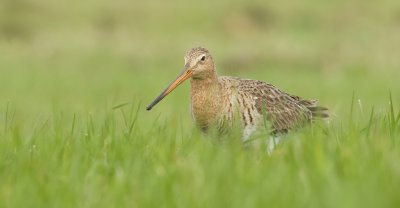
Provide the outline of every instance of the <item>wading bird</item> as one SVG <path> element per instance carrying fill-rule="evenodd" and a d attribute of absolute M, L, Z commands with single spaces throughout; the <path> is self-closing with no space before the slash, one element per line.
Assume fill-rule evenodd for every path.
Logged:
<path fill-rule="evenodd" d="M 218 76 L 215 69 L 215 65 L 212 57 L 207 49 L 200 47 L 192 49 L 186 53 L 184 69 L 179 75 L 146 109 L 150 110 L 166 96 L 187 79 L 191 78 L 191 88 L 190 92 L 191 100 L 191 113 L 198 126 L 205 132 L 210 128 L 216 128 L 222 133 L 234 125 L 234 121 L 240 121 L 243 131 L 242 141 L 248 140 L 251 134 L 263 126 L 263 123 L 266 119 L 269 123 L 271 131 L 271 135 L 278 135 L 303 126 L 317 118 L 325 118 L 329 116 L 326 108 L 317 106 L 317 100 L 307 100 L 289 94 L 268 83 L 262 81 L 225 76 Z M 269 144 L 269 150 L 273 149 L 275 142 Z"/>

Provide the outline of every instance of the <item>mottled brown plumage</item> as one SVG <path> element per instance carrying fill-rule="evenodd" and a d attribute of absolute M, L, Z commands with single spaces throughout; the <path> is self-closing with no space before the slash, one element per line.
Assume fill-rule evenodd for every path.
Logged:
<path fill-rule="evenodd" d="M 272 85 L 261 81 L 225 76 L 217 76 L 213 59 L 207 49 L 199 47 L 190 50 L 185 56 L 185 68 L 174 82 L 172 83 L 146 109 L 149 110 L 169 93 L 185 80 L 191 77 L 191 111 L 194 119 L 199 127 L 205 131 L 211 127 L 215 127 L 223 131 L 232 127 L 236 119 L 241 122 L 243 129 L 243 139 L 246 140 L 255 131 L 263 125 L 264 115 L 270 123 L 272 133 L 283 133 L 296 128 L 303 126 L 318 117 L 323 118 L 328 117 L 327 109 L 323 107 L 317 107 L 317 100 L 307 100 L 286 93 Z"/>

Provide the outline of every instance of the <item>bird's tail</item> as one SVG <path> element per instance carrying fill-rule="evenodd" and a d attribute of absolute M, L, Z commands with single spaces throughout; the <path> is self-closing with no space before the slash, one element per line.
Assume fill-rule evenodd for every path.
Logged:
<path fill-rule="evenodd" d="M 312 118 L 313 120 L 320 119 L 327 119 L 330 117 L 329 114 L 328 108 L 320 106 L 317 106 L 318 102 L 317 100 L 301 100 L 300 103 L 304 106 L 308 108 L 310 110 L 312 114 Z"/>
<path fill-rule="evenodd" d="M 329 117 L 329 113 L 328 108 L 323 107 L 319 106 L 314 106 L 316 107 L 309 107 L 307 108 L 311 111 L 312 115 L 312 118 L 313 120 L 318 119 L 328 119 Z"/>

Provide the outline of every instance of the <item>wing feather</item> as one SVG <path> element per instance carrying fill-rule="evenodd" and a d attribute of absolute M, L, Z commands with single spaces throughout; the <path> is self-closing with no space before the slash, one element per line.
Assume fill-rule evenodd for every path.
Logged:
<path fill-rule="evenodd" d="M 258 112 L 261 114 L 265 114 L 271 125 L 273 132 L 286 132 L 291 129 L 304 125 L 304 122 L 311 121 L 312 115 L 311 111 L 306 106 L 315 107 L 317 102 L 312 100 L 304 100 L 297 96 L 292 96 L 280 90 L 271 84 L 256 80 L 240 79 L 238 87 L 238 90 L 252 95 Z"/>

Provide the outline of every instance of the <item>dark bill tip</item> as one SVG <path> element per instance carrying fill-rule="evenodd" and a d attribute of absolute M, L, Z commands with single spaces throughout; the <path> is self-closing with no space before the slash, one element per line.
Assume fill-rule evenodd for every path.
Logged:
<path fill-rule="evenodd" d="M 160 94 L 151 104 L 147 106 L 146 110 L 149 111 L 158 103 L 171 92 L 184 81 L 190 77 L 192 73 L 192 71 L 188 70 L 188 65 L 185 65 L 185 67 L 176 79 Z"/>

